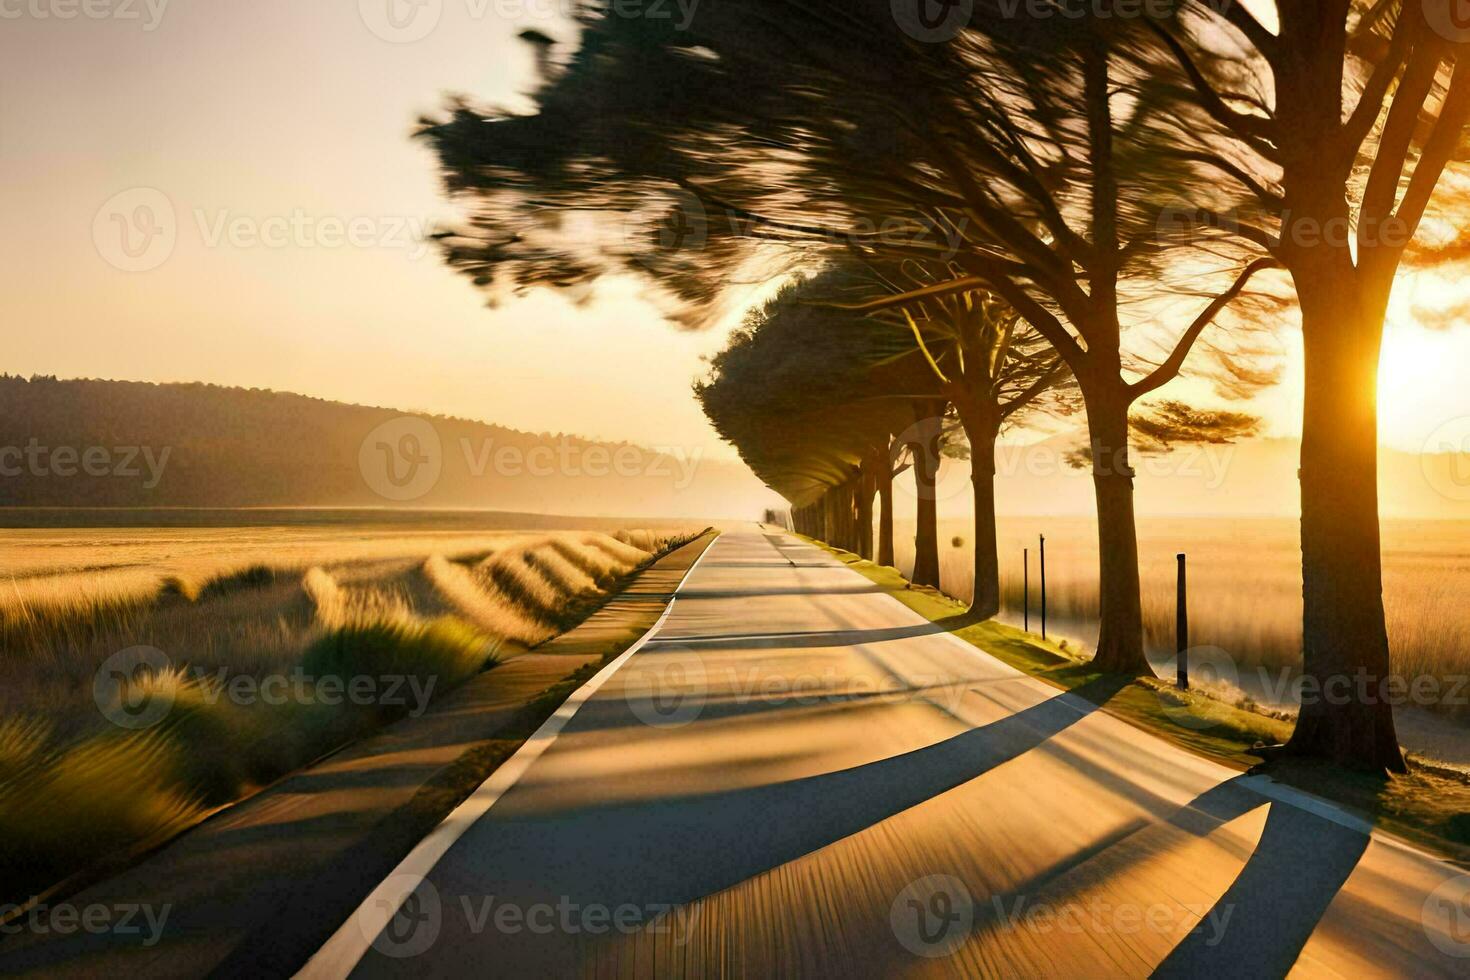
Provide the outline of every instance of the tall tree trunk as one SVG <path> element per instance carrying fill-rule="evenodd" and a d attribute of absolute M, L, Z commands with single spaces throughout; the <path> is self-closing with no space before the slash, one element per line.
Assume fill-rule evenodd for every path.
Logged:
<path fill-rule="evenodd" d="M 1377 378 L 1387 294 L 1366 296 L 1344 276 L 1324 274 L 1317 283 L 1298 273 L 1297 282 L 1302 301 L 1305 366 L 1305 393 L 1301 458 L 1304 670 L 1309 682 L 1288 753 L 1330 760 L 1344 766 L 1402 773 L 1406 766 L 1397 738 L 1391 701 L 1383 695 L 1391 665 L 1382 594 L 1381 543 L 1377 481 Z"/>
<path fill-rule="evenodd" d="M 858 554 L 863 558 L 871 561 L 874 557 L 873 512 L 873 500 L 876 489 L 878 461 L 875 453 L 869 452 L 863 461 L 858 484 L 857 521 Z"/>
<path fill-rule="evenodd" d="M 984 395 L 975 395 L 966 390 L 953 390 L 951 395 L 970 446 L 973 498 L 973 594 L 969 614 L 976 618 L 990 619 L 1000 613 L 1000 594 L 997 532 L 995 514 L 995 444 L 998 437 L 1000 423 L 998 407 L 986 404 Z"/>
<path fill-rule="evenodd" d="M 1130 675 L 1153 675 L 1144 651 L 1139 562 L 1132 472 L 1128 443 L 1128 399 L 1112 389 L 1112 384 L 1106 381 L 1099 387 L 1082 386 L 1090 433 L 1098 528 L 1100 609 L 1099 640 L 1093 663 L 1099 670 Z"/>
<path fill-rule="evenodd" d="M 823 522 L 822 539 L 834 548 L 842 548 L 842 536 L 841 513 L 838 509 L 838 488 L 831 486 L 826 493 L 822 495 L 822 516 Z"/>
<path fill-rule="evenodd" d="M 974 455 L 977 450 L 972 442 L 972 480 L 974 507 L 974 589 L 969 614 L 976 618 L 990 619 L 998 615 L 1001 609 L 998 558 L 998 542 L 995 512 L 995 481 L 994 446 L 992 440 L 988 460 L 977 460 Z"/>
<path fill-rule="evenodd" d="M 915 557 L 911 580 L 915 585 L 941 587 L 938 555 L 936 478 L 939 464 L 943 414 L 945 403 L 926 400 L 916 403 L 916 436 L 913 444 L 914 470 L 917 502 L 916 513 Z"/>
<path fill-rule="evenodd" d="M 842 549 L 856 554 L 858 548 L 856 518 L 858 477 L 852 477 L 842 485 L 840 496 L 841 505 Z"/>
<path fill-rule="evenodd" d="M 879 508 L 877 551 L 877 564 L 891 567 L 895 564 L 894 551 L 893 472 L 893 460 L 890 448 L 885 445 L 880 452 L 878 469 L 876 473 Z"/>

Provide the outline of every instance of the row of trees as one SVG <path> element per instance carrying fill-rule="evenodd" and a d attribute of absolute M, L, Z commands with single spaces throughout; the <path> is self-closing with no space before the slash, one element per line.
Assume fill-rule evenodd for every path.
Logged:
<path fill-rule="evenodd" d="M 580 14 L 580 46 L 566 58 L 537 34 L 544 77 L 533 114 L 517 115 L 460 101 L 420 130 L 442 160 L 447 187 L 470 207 L 470 224 L 444 241 L 449 260 L 487 288 L 582 287 L 603 275 L 633 271 L 658 283 L 676 320 L 696 329 L 726 317 L 745 285 L 805 272 L 839 277 L 817 302 L 849 313 L 850 336 L 876 325 L 907 327 L 935 398 L 952 407 L 975 457 L 977 517 L 985 506 L 986 449 L 1008 416 L 1071 385 L 1086 417 L 1097 505 L 1102 605 L 1097 664 L 1111 672 L 1146 673 L 1130 455 L 1134 406 L 1179 376 L 1187 361 L 1232 396 L 1270 382 L 1274 335 L 1298 315 L 1307 355 L 1301 474 L 1305 671 L 1315 677 L 1388 674 L 1376 489 L 1376 370 L 1389 291 L 1403 262 L 1431 260 L 1413 240 L 1457 158 L 1470 108 L 1470 75 L 1446 0 L 1284 0 L 1274 5 L 1181 0 L 1169 7 L 1101 2 L 1024 4 L 976 0 L 970 18 L 941 31 L 886 0 L 710 0 L 687 22 L 627 16 L 593 3 Z M 1366 700 L 1304 706 L 1289 751 L 1380 769 L 1403 769 L 1390 706 Z M 780 486 L 801 470 L 877 449 L 872 430 L 815 447 L 752 414 L 739 440 Z M 596 214 L 643 215 L 631 234 L 609 236 Z M 977 561 L 977 612 L 993 601 Z"/>
<path fill-rule="evenodd" d="M 726 349 L 713 358 L 709 378 L 696 384 L 696 394 L 716 430 L 739 450 L 754 472 L 791 502 L 797 529 L 886 564 L 894 564 L 894 478 L 912 466 L 919 487 L 914 581 L 939 586 L 936 500 L 932 488 L 941 451 L 959 452 L 952 431 L 946 439 L 943 402 L 929 368 L 916 357 L 912 339 L 889 330 L 879 321 L 841 312 L 827 303 L 864 283 L 854 269 L 835 269 L 812 279 L 793 282 L 748 316 Z M 877 534 L 873 529 L 875 497 L 877 501 Z"/>

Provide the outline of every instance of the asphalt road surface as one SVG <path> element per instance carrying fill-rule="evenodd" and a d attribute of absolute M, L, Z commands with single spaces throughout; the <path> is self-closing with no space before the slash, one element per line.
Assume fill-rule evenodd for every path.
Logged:
<path fill-rule="evenodd" d="M 994 660 L 936 628 L 824 553 L 780 534 L 747 526 L 728 529 L 686 579 L 663 626 L 540 738 L 420 845 L 305 968 L 305 976 L 885 976 L 1470 976 L 1470 882 L 1457 869 L 1390 838 L 1327 803 L 1193 756 Z"/>

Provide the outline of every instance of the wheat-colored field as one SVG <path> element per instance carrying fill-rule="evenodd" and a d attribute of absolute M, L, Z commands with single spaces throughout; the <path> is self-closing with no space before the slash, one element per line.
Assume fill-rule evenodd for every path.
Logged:
<path fill-rule="evenodd" d="M 166 837 L 218 807 L 388 721 L 414 711 L 469 676 L 549 639 L 585 618 L 625 577 L 699 528 L 622 529 L 594 520 L 586 530 L 489 529 L 481 517 L 470 528 L 397 526 L 390 522 L 237 527 L 39 529 L 0 530 L 0 799 L 0 865 L 8 870 L 3 900 L 25 896 L 101 859 Z M 138 727 L 133 721 L 157 703 L 165 712 Z M 360 683 L 363 697 L 343 695 Z"/>
<path fill-rule="evenodd" d="M 1258 668 L 1294 670 L 1300 666 L 1302 598 L 1297 522 L 1283 519 L 1139 519 L 1140 559 L 1147 643 L 1161 670 L 1173 670 L 1177 553 L 1188 554 L 1191 645 L 1223 649 L 1247 680 L 1260 674 Z M 1409 678 L 1425 675 L 1443 679 L 1444 697 L 1424 707 L 1470 718 L 1469 688 L 1449 698 L 1459 679 L 1470 674 L 1470 522 L 1388 520 L 1384 524 L 1384 587 L 1395 672 Z M 1039 625 L 1039 535 L 1046 534 L 1049 618 L 1056 632 L 1087 644 L 1095 642 L 1098 607 L 1096 525 L 1091 519 L 1000 517 L 998 527 L 1005 620 L 1020 623 L 1023 613 L 1023 549 L 1030 548 L 1032 626 Z M 972 594 L 972 530 L 968 521 L 947 520 L 940 523 L 941 569 L 944 591 L 967 601 Z M 912 524 L 896 529 L 896 558 L 905 573 L 913 568 Z"/>

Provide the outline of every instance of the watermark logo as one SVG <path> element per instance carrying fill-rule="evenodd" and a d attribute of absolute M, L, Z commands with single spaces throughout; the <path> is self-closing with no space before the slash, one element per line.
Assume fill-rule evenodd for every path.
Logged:
<path fill-rule="evenodd" d="M 1425 479 L 1436 492 L 1448 499 L 1459 502 L 1470 501 L 1470 415 L 1451 420 L 1439 426 L 1424 443 L 1420 456 L 1421 468 Z"/>
<path fill-rule="evenodd" d="M 126 272 L 146 272 L 159 267 L 171 256 L 177 243 L 178 231 L 177 217 L 173 205 L 167 196 L 155 188 L 138 187 L 122 191 L 107 200 L 95 213 L 92 230 L 93 240 L 100 256 L 113 267 Z"/>
<path fill-rule="evenodd" d="M 117 652 L 103 661 L 94 675 L 93 696 L 99 710 L 112 724 L 125 729 L 140 730 L 149 728 L 159 723 L 169 714 L 175 699 L 174 685 L 160 684 L 155 681 L 171 669 L 171 660 L 161 650 L 148 646 L 135 646 Z"/>
<path fill-rule="evenodd" d="M 373 949 L 391 958 L 410 958 L 426 952 L 437 941 L 443 922 L 442 902 L 437 888 L 421 875 L 399 874 L 390 877 L 383 884 L 383 897 L 375 899 L 359 910 L 356 919 L 365 939 L 369 940 Z"/>
<path fill-rule="evenodd" d="M 679 253 L 700 251 L 707 245 L 710 232 L 710 219 L 702 203 L 694 194 L 680 188 L 668 192 L 666 196 L 624 212 L 610 224 L 588 228 L 588 234 L 596 237 L 598 242 L 636 264 L 653 271 Z M 732 232 L 738 234 L 735 223 L 732 218 Z"/>
<path fill-rule="evenodd" d="M 374 492 L 386 499 L 401 502 L 419 499 L 428 494 L 438 483 L 443 469 L 443 454 L 441 440 L 434 426 L 422 418 L 402 416 L 379 425 L 361 443 L 359 454 L 359 467 L 365 482 Z"/>
<path fill-rule="evenodd" d="M 936 958 L 951 955 L 965 943 L 974 927 L 975 907 L 972 895 L 963 881 L 950 875 L 934 874 L 909 882 L 896 896 L 890 908 L 890 925 L 894 935 L 902 946 L 917 956 Z"/>
<path fill-rule="evenodd" d="M 425 219 L 413 216 L 312 214 L 299 207 L 287 213 L 262 217 L 236 213 L 229 209 L 207 210 L 199 207 L 193 210 L 194 223 L 203 245 L 211 250 L 227 246 L 238 249 L 264 248 L 273 249 L 288 248 L 334 250 L 343 248 L 399 250 L 416 262 L 428 253 L 432 229 Z"/>
<path fill-rule="evenodd" d="M 274 708 L 286 705 L 401 709 L 411 717 L 420 717 L 430 705 L 439 676 L 395 673 L 342 675 L 334 673 L 310 675 L 299 665 L 290 671 L 262 674 L 234 673 L 222 666 L 211 671 L 200 666 L 175 665 L 165 653 L 153 647 L 137 646 L 118 652 L 102 663 L 94 676 L 94 698 L 102 715 L 119 727 L 137 730 L 154 726 L 165 719 L 183 693 L 191 703 L 213 706 L 224 702 L 241 708 L 263 704 Z"/>
<path fill-rule="evenodd" d="M 141 22 L 141 29 L 146 33 L 156 30 L 160 25 L 170 0 L 0 0 L 0 20 L 16 20 L 27 18 L 41 21 L 52 20 L 69 21 L 79 18 L 95 21 L 108 20 L 127 22 Z"/>
<path fill-rule="evenodd" d="M 1305 250 L 1322 248 L 1345 249 L 1361 244 L 1368 247 L 1404 248 L 1412 241 L 1415 229 L 1401 217 L 1393 215 L 1359 224 L 1341 216 L 1324 220 L 1314 215 L 1295 213 L 1288 209 L 1282 211 L 1277 222 L 1262 222 L 1259 217 L 1248 214 L 1244 217 L 1234 209 L 1222 212 L 1201 209 L 1187 202 L 1179 201 L 1164 205 L 1155 221 L 1155 231 L 1160 241 L 1177 244 L 1208 244 L 1222 237 L 1250 236 L 1253 241 L 1263 234 L 1273 250 L 1286 244 Z"/>
<path fill-rule="evenodd" d="M 1462 875 L 1442 883 L 1428 897 L 1422 909 L 1421 921 L 1426 935 L 1434 946 L 1445 955 L 1457 958 L 1470 958 L 1470 875 Z"/>
<path fill-rule="evenodd" d="M 1213 905 L 1160 902 L 1147 905 L 1109 902 L 1099 898 L 1059 904 L 1037 901 L 1023 895 L 1008 899 L 998 895 L 991 898 L 996 922 L 1006 931 L 1022 931 L 1039 936 L 1059 935 L 1070 936 L 1132 936 L 1146 933 L 1176 937 L 1183 933 L 1200 937 L 1204 947 L 1214 949 L 1224 941 L 1236 907 L 1233 903 Z"/>
<path fill-rule="evenodd" d="M 43 446 L 37 437 L 31 437 L 25 446 L 0 446 L 0 477 L 11 479 L 27 476 L 38 478 L 72 478 L 83 475 L 92 478 L 142 479 L 142 487 L 147 490 L 155 489 L 161 482 L 173 447 L 164 447 L 158 452 L 147 446 Z"/>
<path fill-rule="evenodd" d="M 26 934 L 38 936 L 61 936 L 86 935 L 137 938 L 141 947 L 152 948 L 161 940 L 173 905 L 168 903 L 160 905 L 129 903 L 110 904 L 98 903 L 79 905 L 66 902 L 53 904 L 34 897 L 28 905 L 0 904 L 0 937 Z"/>
<path fill-rule="evenodd" d="M 913 39 L 925 43 L 940 43 L 952 40 L 970 23 L 974 10 L 974 0 L 891 0 L 890 10 L 895 21 L 903 32 Z"/>
<path fill-rule="evenodd" d="M 1199 646 L 1188 649 L 1185 653 L 1191 685 L 1227 694 L 1240 689 L 1240 674 L 1234 658 L 1224 649 L 1213 646 Z M 1155 692 L 1164 714 L 1178 726 L 1198 731 L 1207 730 L 1216 726 L 1216 721 L 1195 711 L 1190 699 L 1174 688 L 1162 688 Z"/>
<path fill-rule="evenodd" d="M 636 656 L 624 671 L 624 697 L 632 713 L 646 725 L 659 728 L 679 728 L 690 724 L 700 716 L 706 703 L 708 687 L 708 674 L 702 658 L 694 650 L 675 646 Z"/>
<path fill-rule="evenodd" d="M 909 453 L 914 480 L 895 481 L 895 485 L 904 496 L 912 493 L 916 499 L 941 502 L 957 498 L 966 493 L 970 484 L 962 467 L 942 467 L 945 419 L 940 415 L 915 421 L 896 437 L 895 444 Z M 920 467 L 933 476 L 932 484 L 919 479 Z"/>
<path fill-rule="evenodd" d="M 1423 10 L 1426 21 L 1433 30 L 1442 37 L 1455 44 L 1463 44 L 1470 40 L 1470 0 L 1423 0 Z"/>
<path fill-rule="evenodd" d="M 681 189 L 675 192 L 665 208 L 653 214 L 646 210 L 627 211 L 623 219 L 622 233 L 623 241 L 633 261 L 645 267 L 653 268 L 680 254 L 702 251 L 708 242 L 710 226 L 708 216 L 700 200 L 693 194 Z"/>
<path fill-rule="evenodd" d="M 198 244 L 205 249 L 283 249 L 338 250 L 342 248 L 396 250 L 415 262 L 430 253 L 435 227 L 422 216 L 370 214 L 313 214 L 298 206 L 285 213 L 260 216 L 240 213 L 228 208 L 210 209 L 195 207 L 189 212 L 193 222 L 183 222 L 168 196 L 154 188 L 134 188 L 118 193 L 102 205 L 93 218 L 92 236 L 99 255 L 112 266 L 126 272 L 148 272 L 161 266 L 173 255 L 181 234 L 198 235 Z"/>
<path fill-rule="evenodd" d="M 699 0 L 603 0 L 599 2 L 584 0 L 457 0 L 456 11 L 476 23 L 492 18 L 518 23 L 558 21 L 565 22 L 594 11 L 606 17 L 671 21 L 676 31 L 687 30 L 693 20 Z M 414 43 L 427 37 L 442 25 L 445 5 L 444 0 L 359 0 L 359 15 L 368 30 L 382 40 L 395 44 Z"/>
<path fill-rule="evenodd" d="M 412 43 L 423 39 L 433 32 L 439 23 L 443 12 L 443 0 L 359 0 L 359 13 L 363 22 L 374 35 L 389 43 Z"/>
<path fill-rule="evenodd" d="M 559 437 L 554 443 L 540 442 L 528 447 L 511 443 L 496 445 L 494 438 L 483 438 L 478 443 L 462 436 L 459 445 L 469 476 L 478 479 L 491 474 L 510 479 L 561 477 L 578 479 L 641 478 L 668 480 L 675 491 L 685 490 L 692 484 L 703 456 L 703 447 L 660 446 L 647 450 L 628 444 L 612 447 L 575 438 Z"/>

